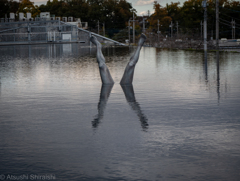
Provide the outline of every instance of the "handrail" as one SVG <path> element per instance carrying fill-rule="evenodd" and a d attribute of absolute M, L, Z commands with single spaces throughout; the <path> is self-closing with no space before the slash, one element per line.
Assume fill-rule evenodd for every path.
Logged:
<path fill-rule="evenodd" d="M 13 28 L 0 31 L 0 33 L 7 31 L 9 31 L 19 29 L 23 27 L 16 27 L 18 28 Z"/>
<path fill-rule="evenodd" d="M 91 32 L 87 30 L 85 30 L 81 28 L 77 27 L 78 30 L 85 32 L 90 34 L 90 32 L 92 36 L 93 35 L 104 39 L 112 42 L 122 46 L 126 46 L 126 45 L 117 41 L 111 39 L 98 34 Z M 69 25 L 74 26 L 74 25 L 69 24 L 65 22 L 60 21 L 62 22 L 61 23 Z"/>

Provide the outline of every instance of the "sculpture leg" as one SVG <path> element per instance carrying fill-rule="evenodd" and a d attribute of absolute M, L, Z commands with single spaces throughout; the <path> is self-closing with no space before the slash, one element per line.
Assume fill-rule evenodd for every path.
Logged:
<path fill-rule="evenodd" d="M 143 34 L 141 34 L 138 44 L 138 45 L 137 49 L 133 55 L 130 59 L 130 60 L 125 69 L 124 74 L 120 82 L 120 84 L 132 84 L 134 72 L 135 66 L 138 61 L 140 53 L 140 51 L 146 39 L 146 36 Z"/>
<path fill-rule="evenodd" d="M 105 63 L 105 59 L 102 53 L 102 46 L 99 41 L 98 41 L 96 37 L 92 36 L 90 39 L 91 42 L 95 45 L 96 45 L 97 49 L 97 56 L 96 54 L 98 65 L 99 65 L 99 69 L 101 78 L 103 84 L 113 84 L 114 82 L 108 69 L 107 65 Z"/>

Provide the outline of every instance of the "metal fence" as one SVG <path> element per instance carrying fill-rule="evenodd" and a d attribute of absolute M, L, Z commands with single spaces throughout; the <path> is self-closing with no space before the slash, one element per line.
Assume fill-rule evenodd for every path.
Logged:
<path fill-rule="evenodd" d="M 54 32 L 47 32 L 29 33 L 4 33 L 0 34 L 0 43 L 9 42 L 9 43 L 13 43 L 29 42 L 66 42 L 71 41 L 69 42 L 76 41 L 77 41 L 78 37 L 77 35 L 72 34 L 72 32 L 71 31 L 65 32 L 58 32 L 52 31 Z M 65 37 L 70 37 L 68 38 L 64 38 L 64 34 L 65 35 L 70 35 Z"/>
<path fill-rule="evenodd" d="M 38 21 L 18 22 L 14 22 L 0 23 L 0 43 L 5 43 L 38 42 L 70 42 L 79 41 L 78 33 L 78 29 L 76 25 L 70 25 L 63 24 L 63 22 L 56 20 L 48 21 L 44 20 L 46 21 Z"/>
<path fill-rule="evenodd" d="M 108 38 L 92 32 L 85 30 L 76 26 L 78 25 L 74 23 L 69 23 L 63 22 L 59 20 L 46 20 L 42 19 L 44 20 L 34 21 L 10 22 L 0 22 L 0 44 L 16 44 L 20 43 L 53 42 L 78 42 L 83 43 L 91 46 L 90 37 L 93 35 L 97 37 L 100 42 L 104 42 L 105 41 L 120 45 L 125 45 L 123 44 Z"/>

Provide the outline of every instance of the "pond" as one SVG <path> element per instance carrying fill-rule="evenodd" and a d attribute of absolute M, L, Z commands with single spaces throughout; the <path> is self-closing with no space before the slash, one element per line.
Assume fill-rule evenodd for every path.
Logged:
<path fill-rule="evenodd" d="M 107 65 L 115 82 L 114 86 L 102 86 L 98 66 L 96 62 L 96 48 L 83 47 L 78 44 L 60 44 L 50 45 L 45 45 L 0 46 L 0 156 L 1 160 L 0 169 L 0 178 L 7 180 L 67 180 L 197 180 L 240 180 L 240 80 L 240 58 L 239 53 L 209 52 L 205 60 L 203 52 L 178 50 L 165 50 L 148 47 L 143 47 L 134 74 L 133 86 L 119 86 L 126 65 L 135 49 L 127 47 L 104 48 L 103 52 Z"/>

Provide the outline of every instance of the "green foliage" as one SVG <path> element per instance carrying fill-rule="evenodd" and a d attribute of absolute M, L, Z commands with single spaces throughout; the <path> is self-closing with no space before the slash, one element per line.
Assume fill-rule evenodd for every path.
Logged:
<path fill-rule="evenodd" d="M 61 17 L 70 17 L 81 18 L 81 22 L 87 22 L 92 29 L 97 29 L 98 21 L 100 22 L 100 26 L 105 22 L 106 34 L 111 37 L 117 33 L 121 34 L 120 30 L 125 29 L 128 25 L 128 21 L 136 11 L 127 0 L 48 0 L 46 5 L 34 6 L 34 3 L 29 0 L 24 0 L 20 3 L 14 0 L 0 0 L 0 18 L 5 17 L 5 13 L 9 17 L 10 12 L 16 13 L 21 12 L 31 12 L 33 17 L 40 14 L 40 12 L 49 12 L 53 15 Z M 169 32 L 169 26 L 172 20 L 174 26 L 173 33 L 176 33 L 176 25 L 178 21 L 179 31 L 190 34 L 200 33 L 200 24 L 203 19 L 203 13 L 202 0 L 186 0 L 181 7 L 179 2 L 167 4 L 165 7 L 161 6 L 157 1 L 154 2 L 153 7 L 155 11 L 148 19 L 147 31 L 157 32 L 158 26 L 158 19 L 160 25 L 159 27 L 162 34 Z M 231 30 L 232 32 L 231 23 L 232 19 L 236 19 L 236 37 L 240 39 L 240 4 L 239 0 L 219 0 L 220 32 L 220 37 L 231 38 Z M 213 38 L 215 35 L 215 0 L 208 0 L 207 15 L 208 13 L 208 37 L 213 31 Z M 141 31 L 140 26 L 136 25 L 136 32 Z"/>
<path fill-rule="evenodd" d="M 169 16 L 168 15 L 167 9 L 163 7 L 158 3 L 156 2 L 158 1 L 154 1 L 154 10 L 155 10 L 154 14 L 151 15 L 148 21 L 149 21 L 150 26 L 150 30 L 151 29 L 157 30 L 158 21 L 159 19 L 160 25 L 160 30 L 163 30 L 167 28 L 172 20 L 173 19 Z"/>
<path fill-rule="evenodd" d="M 56 16 L 67 17 L 71 16 L 77 18 L 81 18 L 81 21 L 88 22 L 90 27 L 96 28 L 98 20 L 101 23 L 105 22 L 105 27 L 110 28 L 121 29 L 126 27 L 125 24 L 132 16 L 133 9 L 130 3 L 125 0 L 66 0 L 54 0 L 52 1 L 48 0 L 47 5 L 41 5 L 39 8 L 41 12 L 47 11 Z"/>
<path fill-rule="evenodd" d="M 203 20 L 203 15 L 202 0 L 192 0 L 184 2 L 183 6 L 181 9 L 180 15 L 179 18 L 175 18 L 180 21 L 179 22 L 182 27 L 183 31 L 184 30 L 191 28 L 190 29 L 197 27 L 201 28 L 200 27 L 200 25 L 202 18 Z"/>
<path fill-rule="evenodd" d="M 6 17 L 5 16 L 6 13 L 9 18 L 9 13 L 13 12 L 13 13 L 17 12 L 19 6 L 19 2 L 18 2 L 11 0 L 0 0 L 0 18 Z"/>
<path fill-rule="evenodd" d="M 40 12 L 40 9 L 39 11 L 38 6 L 34 6 L 34 3 L 29 0 L 22 0 L 22 1 L 19 5 L 19 7 L 17 11 L 17 14 L 21 12 L 23 12 L 25 15 L 28 11 L 29 12 L 31 13 L 33 18 L 37 16 Z"/>

